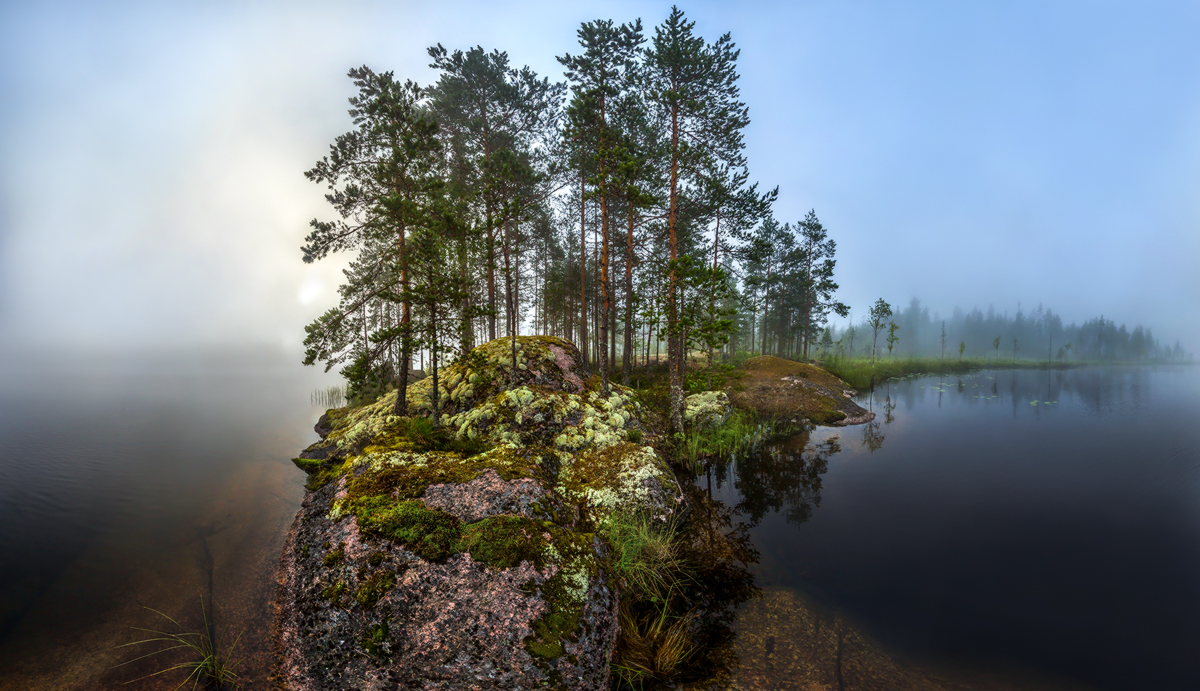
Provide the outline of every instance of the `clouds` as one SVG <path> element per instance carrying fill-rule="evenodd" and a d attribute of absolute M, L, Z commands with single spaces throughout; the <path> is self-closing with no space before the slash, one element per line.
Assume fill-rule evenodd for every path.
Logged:
<path fill-rule="evenodd" d="M 881 294 L 899 302 L 916 293 L 935 308 L 1043 301 L 1072 320 L 1103 312 L 1119 320 L 1148 322 L 1166 338 L 1178 324 L 1200 322 L 1197 186 L 1200 182 L 1200 64 L 1195 11 L 1183 3 L 1133 15 L 1131 6 L 921 5 L 819 3 L 798 7 L 684 7 L 708 37 L 729 30 L 742 49 L 743 92 L 753 120 L 747 139 L 752 178 L 781 189 L 778 217 L 795 221 L 813 206 L 838 240 L 842 298 L 863 308 Z M 301 176 L 347 126 L 348 67 L 365 63 L 426 84 L 433 76 L 424 49 L 433 43 L 506 49 L 513 61 L 558 79 L 554 56 L 572 49 L 578 22 L 600 16 L 657 24 L 667 7 L 617 3 L 588 9 L 537 4 L 360 5 L 233 4 L 4 7 L 0 27 L 0 321 L 29 341 L 91 344 L 299 342 L 304 324 L 335 302 L 340 263 L 304 266 L 297 250 L 311 217 L 328 217 L 319 189 Z"/>

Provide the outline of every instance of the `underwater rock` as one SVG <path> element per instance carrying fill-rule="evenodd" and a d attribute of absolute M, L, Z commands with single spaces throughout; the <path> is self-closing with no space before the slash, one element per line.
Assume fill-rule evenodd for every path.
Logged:
<path fill-rule="evenodd" d="M 281 560 L 275 634 L 278 683 L 286 689 L 607 689 L 609 662 L 617 637 L 618 594 L 603 569 L 604 545 L 590 527 L 614 511 L 638 511 L 667 522 L 684 500 L 673 472 L 652 447 L 629 442 L 645 433 L 642 409 L 630 390 L 616 385 L 605 398 L 571 342 L 549 337 L 519 337 L 515 368 L 509 338 L 486 343 L 438 373 L 442 428 L 434 429 L 426 416 L 432 411 L 432 376 L 409 386 L 410 417 L 394 417 L 395 392 L 361 408 L 328 411 L 316 428 L 325 438 L 302 453 L 295 463 L 309 474 L 309 491 L 289 533 Z"/>
<path fill-rule="evenodd" d="M 723 425 L 733 413 L 733 407 L 726 392 L 722 391 L 707 391 L 687 396 L 684 417 L 686 425 L 691 428 L 710 429 Z"/>

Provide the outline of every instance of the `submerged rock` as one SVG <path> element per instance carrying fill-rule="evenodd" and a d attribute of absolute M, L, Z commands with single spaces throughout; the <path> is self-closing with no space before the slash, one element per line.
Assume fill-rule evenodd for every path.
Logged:
<path fill-rule="evenodd" d="M 613 511 L 641 512 L 667 522 L 678 509 L 683 496 L 671 470 L 652 448 L 629 442 L 643 435 L 642 410 L 629 389 L 614 385 L 611 395 L 602 397 L 572 343 L 550 337 L 520 337 L 515 368 L 509 339 L 491 341 L 438 373 L 443 427 L 435 430 L 425 417 L 432 411 L 433 378 L 427 377 L 409 388 L 410 417 L 394 417 L 395 393 L 360 409 L 330 411 L 316 428 L 325 437 L 295 460 L 309 475 L 309 490 L 289 534 L 281 562 L 276 635 L 279 681 L 287 689 L 605 689 L 609 683 L 609 662 L 616 639 L 618 594 L 603 568 L 604 547 L 591 528 Z"/>

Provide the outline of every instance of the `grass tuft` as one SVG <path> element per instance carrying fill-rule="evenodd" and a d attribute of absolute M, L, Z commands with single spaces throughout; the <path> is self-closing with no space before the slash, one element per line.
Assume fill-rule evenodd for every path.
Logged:
<path fill-rule="evenodd" d="M 131 684 L 161 675 L 179 671 L 186 671 L 187 675 L 174 689 L 179 689 L 191 682 L 192 689 L 199 687 L 207 689 L 230 690 L 241 688 L 242 680 L 235 670 L 241 661 L 231 657 L 241 638 L 240 634 L 227 651 L 218 649 L 215 642 L 215 637 L 201 598 L 201 607 L 205 629 L 201 632 L 186 632 L 177 620 L 159 611 L 148 607 L 144 608 L 171 622 L 177 630 L 172 632 L 138 627 L 131 627 L 151 636 L 116 647 L 120 648 L 159 643 L 159 649 L 122 663 L 118 667 L 173 651 L 184 651 L 189 659 L 162 668 L 152 673 L 123 683 Z"/>

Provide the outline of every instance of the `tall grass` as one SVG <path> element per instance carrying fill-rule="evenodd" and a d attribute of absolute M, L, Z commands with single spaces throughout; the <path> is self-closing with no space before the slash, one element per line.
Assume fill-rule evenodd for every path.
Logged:
<path fill-rule="evenodd" d="M 682 464 L 694 472 L 698 472 L 701 461 L 711 457 L 726 458 L 733 455 L 752 452 L 770 440 L 796 431 L 796 424 L 772 420 L 759 421 L 751 412 L 736 409 L 729 419 L 719 427 L 707 429 L 692 429 L 687 432 L 676 454 Z"/>
<path fill-rule="evenodd" d="M 676 525 L 672 522 L 654 521 L 643 515 L 613 514 L 598 527 L 610 547 L 609 565 L 624 589 L 619 612 L 620 632 L 613 669 L 622 688 L 641 688 L 647 681 L 668 680 L 700 649 L 692 634 L 692 624 L 698 615 L 681 596 L 689 578 Z"/>
<path fill-rule="evenodd" d="M 315 390 L 311 393 L 310 400 L 313 405 L 325 408 L 340 408 L 346 406 L 346 391 L 344 386 L 330 386 L 323 389 L 319 389 Z"/>
<path fill-rule="evenodd" d="M 867 391 L 885 380 L 928 374 L 962 373 L 985 369 L 1058 369 L 1079 366 L 1078 361 L 1069 363 L 1027 360 L 970 358 L 895 358 L 877 358 L 873 364 L 870 358 L 843 358 L 830 359 L 820 362 L 821 366 L 856 389 Z"/>

